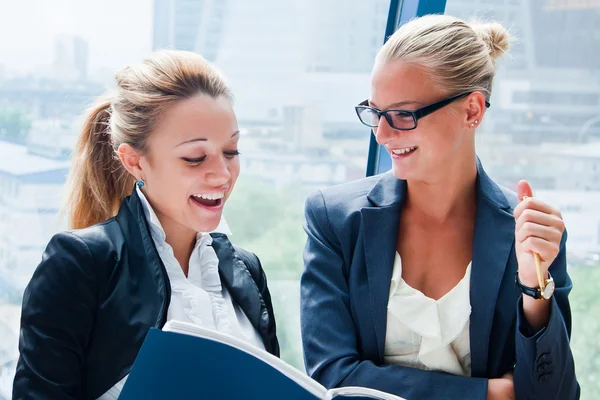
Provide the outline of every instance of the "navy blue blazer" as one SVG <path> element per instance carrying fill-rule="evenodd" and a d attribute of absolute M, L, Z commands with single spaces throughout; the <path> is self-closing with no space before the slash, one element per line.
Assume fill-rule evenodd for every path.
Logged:
<path fill-rule="evenodd" d="M 517 264 L 514 246 L 515 223 L 513 210 L 518 201 L 516 194 L 499 186 L 490 179 L 478 162 L 477 203 L 472 262 L 470 298 L 472 310 L 470 322 L 471 377 L 456 376 L 436 371 L 425 371 L 405 366 L 384 364 L 384 346 L 386 331 L 388 297 L 402 207 L 406 192 L 406 181 L 397 179 L 391 172 L 318 191 L 307 199 L 305 213 L 305 227 L 308 237 L 304 253 L 305 268 L 301 280 L 301 330 L 306 369 L 310 376 L 328 388 L 347 386 L 361 386 L 375 388 L 413 400 L 443 399 L 482 400 L 486 398 L 488 378 L 498 378 L 513 369 L 516 399 L 579 399 L 580 389 L 575 375 L 573 358 L 569 345 L 571 326 L 571 316 L 568 297 L 572 284 L 566 270 L 565 233 L 559 254 L 549 269 L 557 286 L 551 301 L 551 316 L 547 327 L 534 334 L 523 315 L 520 292 L 515 283 Z"/>

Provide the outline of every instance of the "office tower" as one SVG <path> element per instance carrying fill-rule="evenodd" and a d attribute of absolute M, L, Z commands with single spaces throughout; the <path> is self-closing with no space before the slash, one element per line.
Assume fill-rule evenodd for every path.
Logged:
<path fill-rule="evenodd" d="M 54 50 L 54 60 L 52 68 L 54 79 L 70 81 L 84 80 L 87 78 L 88 60 L 88 43 L 80 37 L 71 35 L 60 35 L 55 39 Z"/>
<path fill-rule="evenodd" d="M 225 10 L 230 0 L 154 0 L 154 18 L 153 49 L 174 49 L 198 52 L 210 61 L 214 61 L 217 55 L 225 17 Z"/>

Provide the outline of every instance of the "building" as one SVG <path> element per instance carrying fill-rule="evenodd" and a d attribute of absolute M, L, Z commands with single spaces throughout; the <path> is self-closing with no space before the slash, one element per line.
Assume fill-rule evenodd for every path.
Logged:
<path fill-rule="evenodd" d="M 560 168 L 557 170 L 556 189 L 575 191 L 600 191 L 600 142 L 596 142 L 581 145 L 563 146 L 546 151 L 548 158 L 551 158 L 560 163 Z"/>
<path fill-rule="evenodd" d="M 6 288 L 21 293 L 39 262 L 44 249 L 52 235 L 62 227 L 59 218 L 59 210 L 63 186 L 70 167 L 70 161 L 52 159 L 29 153 L 28 147 L 0 141 L 0 283 Z"/>
<path fill-rule="evenodd" d="M 600 58 L 596 52 L 589 50 L 600 48 L 600 1 L 596 0 L 540 0 L 538 1 L 530 1 L 531 13 L 536 16 L 532 20 L 532 33 L 535 44 L 534 53 L 536 64 L 540 66 L 567 68 L 579 68 L 583 67 L 600 70 Z"/>
<path fill-rule="evenodd" d="M 210 61 L 214 61 L 217 55 L 225 19 L 225 10 L 230 0 L 154 0 L 153 50 L 166 49 L 174 49 L 198 52 Z"/>
<path fill-rule="evenodd" d="M 449 0 L 446 6 L 446 14 L 466 19 L 478 17 L 484 20 L 496 20 L 508 27 L 514 39 L 508 54 L 500 61 L 491 101 L 492 107 L 481 133 L 496 134 L 510 134 L 515 143 L 535 145 L 544 142 L 566 143 L 585 140 L 589 137 L 600 137 L 600 124 L 591 126 L 585 132 L 586 138 L 582 139 L 580 134 L 583 124 L 600 114 L 600 54 L 589 50 L 600 46 L 600 15 L 595 1 L 555 0 L 499 0 L 492 3 L 487 0 Z"/>
<path fill-rule="evenodd" d="M 46 158 L 58 160 L 66 160 L 70 159 L 71 153 L 76 143 L 78 131 L 77 118 L 67 119 L 62 119 L 54 118 L 52 119 L 39 119 L 33 120 L 27 136 L 27 150 L 29 155 L 37 155 Z"/>
<path fill-rule="evenodd" d="M 7 106 L 14 109 L 27 110 L 27 116 L 35 119 L 80 118 L 86 107 L 93 103 L 94 98 L 102 94 L 106 87 L 98 83 L 78 81 L 64 81 L 44 79 L 14 78 L 0 82 L 0 106 Z"/>
<path fill-rule="evenodd" d="M 83 81 L 87 79 L 88 65 L 88 43 L 80 37 L 71 35 L 60 35 L 55 39 L 54 50 L 54 59 L 52 69 L 52 74 L 54 78 L 58 80 L 75 81 Z"/>
<path fill-rule="evenodd" d="M 301 189 L 308 193 L 323 187 L 347 182 L 347 168 L 344 162 L 326 156 L 299 154 L 292 155 L 285 153 L 261 150 L 262 151 L 245 151 L 241 167 L 244 175 L 254 177 L 277 187 L 293 186 Z"/>
<path fill-rule="evenodd" d="M 308 35 L 304 38 L 308 42 L 306 57 L 306 68 L 307 72 L 342 73 L 370 73 L 376 53 L 383 43 L 384 35 L 383 30 L 386 24 L 390 0 L 375 0 L 359 2 L 346 2 L 342 8 L 339 1 L 331 1 L 313 0 L 306 2 L 308 15 L 305 22 L 308 27 Z"/>

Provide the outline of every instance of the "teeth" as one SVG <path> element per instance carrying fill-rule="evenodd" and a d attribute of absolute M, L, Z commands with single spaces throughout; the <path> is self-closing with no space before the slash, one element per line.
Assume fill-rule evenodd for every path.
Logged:
<path fill-rule="evenodd" d="M 410 147 L 399 149 L 392 150 L 393 153 L 397 155 L 401 155 L 417 149 L 417 146 L 413 146 L 411 147 Z"/>
<path fill-rule="evenodd" d="M 211 193 L 203 194 L 198 194 L 192 195 L 195 197 L 208 200 L 215 200 L 223 198 L 225 194 L 225 192 L 215 192 Z"/>

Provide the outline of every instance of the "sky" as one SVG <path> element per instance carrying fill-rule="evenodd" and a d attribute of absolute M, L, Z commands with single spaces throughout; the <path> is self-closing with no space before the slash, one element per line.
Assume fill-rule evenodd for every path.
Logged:
<path fill-rule="evenodd" d="M 152 46 L 152 32 L 153 0 L 0 0 L 0 64 L 6 72 L 32 72 L 49 67 L 53 61 L 54 39 L 61 34 L 75 34 L 88 41 L 89 49 L 89 74 L 101 70 L 115 70 L 127 63 L 137 61 L 149 53 Z"/>

